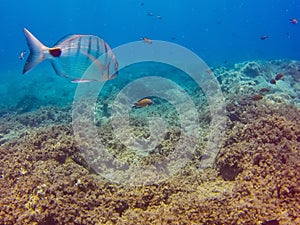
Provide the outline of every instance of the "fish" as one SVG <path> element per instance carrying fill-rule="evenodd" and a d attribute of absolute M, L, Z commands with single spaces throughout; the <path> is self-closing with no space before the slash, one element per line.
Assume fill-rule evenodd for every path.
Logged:
<path fill-rule="evenodd" d="M 261 93 L 265 93 L 271 91 L 267 88 L 264 87 L 260 89 L 260 91 Z"/>
<path fill-rule="evenodd" d="M 52 66 L 56 74 L 59 76 L 70 79 L 74 83 L 100 82 L 116 78 L 118 74 L 118 63 L 113 52 L 107 43 L 102 39 L 94 35 L 84 35 L 78 34 L 68 35 L 62 38 L 52 47 L 48 47 L 43 44 L 31 33 L 24 27 L 24 32 L 27 44 L 29 48 L 30 52 L 23 69 L 23 74 L 27 73 L 44 60 L 50 60 Z M 91 77 L 80 79 L 86 73 Z"/>
<path fill-rule="evenodd" d="M 283 75 L 282 73 L 278 73 L 275 77 L 276 82 L 277 81 L 281 79 L 282 79 Z"/>
<path fill-rule="evenodd" d="M 149 12 L 148 11 L 147 16 L 153 16 L 155 15 L 151 12 Z"/>
<path fill-rule="evenodd" d="M 276 80 L 275 79 L 271 79 L 270 82 L 272 84 L 276 84 Z"/>
<path fill-rule="evenodd" d="M 27 52 L 23 50 L 23 51 L 20 52 L 19 58 L 20 60 L 24 60 L 25 55 Z"/>
<path fill-rule="evenodd" d="M 250 98 L 254 101 L 258 101 L 263 99 L 263 96 L 259 94 L 256 94 L 254 95 Z"/>
<path fill-rule="evenodd" d="M 151 39 L 146 37 L 142 37 L 141 40 L 143 40 L 145 43 L 152 44 L 152 40 Z"/>
<path fill-rule="evenodd" d="M 131 107 L 137 108 L 140 108 L 147 107 L 153 104 L 154 102 L 149 98 L 144 98 L 142 99 L 141 99 L 134 103 L 135 104 Z"/>
<path fill-rule="evenodd" d="M 212 73 L 211 69 L 207 69 L 206 72 L 208 75 L 211 75 Z"/>
<path fill-rule="evenodd" d="M 152 44 L 152 40 L 150 38 L 146 37 L 142 37 L 141 40 L 143 40 L 145 43 Z"/>
<path fill-rule="evenodd" d="M 266 35 L 264 35 L 260 37 L 261 40 L 265 40 L 269 37 Z"/>
<path fill-rule="evenodd" d="M 298 25 L 298 20 L 295 18 L 291 18 L 293 19 L 289 19 L 289 22 L 296 25 L 297 23 Z"/>
<path fill-rule="evenodd" d="M 158 15 L 155 17 L 158 19 L 162 19 L 162 16 Z"/>

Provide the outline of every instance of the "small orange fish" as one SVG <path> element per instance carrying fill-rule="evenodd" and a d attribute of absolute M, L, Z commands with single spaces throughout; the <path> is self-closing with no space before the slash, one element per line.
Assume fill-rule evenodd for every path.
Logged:
<path fill-rule="evenodd" d="M 280 73 L 276 75 L 275 79 L 276 81 L 280 80 L 283 76 L 283 75 L 284 74 Z"/>
<path fill-rule="evenodd" d="M 152 44 L 152 40 L 151 39 L 146 37 L 142 37 L 141 40 L 143 40 L 145 43 Z"/>
<path fill-rule="evenodd" d="M 149 98 L 144 98 L 134 103 L 133 107 L 138 108 L 148 107 L 149 106 L 153 104 L 154 102 Z"/>

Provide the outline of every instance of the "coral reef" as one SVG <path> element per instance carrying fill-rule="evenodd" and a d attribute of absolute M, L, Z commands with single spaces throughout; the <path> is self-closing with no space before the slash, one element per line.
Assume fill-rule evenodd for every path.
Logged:
<path fill-rule="evenodd" d="M 241 72 L 245 74 L 247 77 L 254 78 L 260 75 L 261 73 L 260 65 L 256 62 L 248 62 L 242 67 Z"/>
<path fill-rule="evenodd" d="M 300 190 L 299 186 L 300 174 L 300 110 L 284 101 L 279 104 L 270 101 L 270 95 L 275 95 L 276 91 L 264 95 L 263 99 L 255 101 L 250 97 L 261 88 L 260 79 L 255 84 L 243 77 L 241 70 L 245 65 L 239 65 L 232 71 L 217 67 L 214 71 L 222 82 L 226 99 L 227 121 L 224 140 L 213 168 L 199 170 L 198 165 L 201 154 L 201 145 L 192 160 L 181 170 L 167 180 L 143 186 L 130 186 L 113 183 L 94 173 L 82 156 L 78 145 L 75 141 L 71 123 L 70 108 L 43 107 L 35 111 L 18 114 L 6 114 L 1 118 L 0 173 L 0 224 L 34 224 L 41 225 L 64 224 L 202 224 L 210 225 L 227 224 L 252 224 L 256 225 L 271 224 L 300 224 Z M 113 132 L 109 122 L 99 121 L 99 134 L 115 156 L 127 160 L 134 155 L 126 150 L 123 145 L 110 138 Z M 160 155 L 164 156 L 169 154 L 180 135 L 173 126 L 160 146 L 153 151 L 144 163 L 150 163 Z M 266 71 L 261 77 L 266 81 L 270 78 L 267 71 L 276 70 L 270 64 L 280 67 L 282 63 L 272 62 L 262 64 L 259 61 L 259 73 Z M 140 129 L 145 123 L 138 117 L 134 117 L 131 123 L 136 126 L 131 129 L 139 135 L 147 135 L 147 131 Z M 285 82 L 292 78 L 288 75 L 287 71 L 283 71 Z M 204 115 L 199 115 L 205 117 L 208 109 L 204 109 Z M 99 112 L 103 106 L 98 105 Z M 98 104 L 108 103 L 100 101 Z M 108 108 L 104 114 L 108 114 Z"/>

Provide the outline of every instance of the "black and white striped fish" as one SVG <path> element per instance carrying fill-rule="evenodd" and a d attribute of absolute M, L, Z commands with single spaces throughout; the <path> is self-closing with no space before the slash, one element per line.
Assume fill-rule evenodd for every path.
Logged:
<path fill-rule="evenodd" d="M 23 69 L 23 74 L 27 73 L 37 65 L 46 59 L 49 59 L 57 75 L 71 79 L 72 82 L 78 83 L 98 81 L 99 82 L 114 79 L 118 73 L 118 63 L 113 52 L 107 43 L 102 39 L 97 36 L 91 35 L 70 35 L 63 38 L 57 42 L 54 46 L 50 48 L 41 43 L 38 39 L 25 28 L 24 31 L 26 39 L 30 52 Z"/>

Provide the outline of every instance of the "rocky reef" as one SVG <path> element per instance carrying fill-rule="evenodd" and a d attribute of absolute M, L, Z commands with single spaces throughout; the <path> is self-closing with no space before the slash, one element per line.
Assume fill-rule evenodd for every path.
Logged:
<path fill-rule="evenodd" d="M 213 167 L 201 170 L 197 167 L 201 158 L 201 147 L 207 140 L 199 140 L 199 148 L 185 167 L 168 179 L 153 184 L 133 186 L 114 183 L 96 174 L 83 157 L 75 140 L 71 122 L 71 108 L 45 107 L 29 112 L 14 114 L 7 113 L 1 118 L 0 175 L 0 223 L 8 225 L 13 224 L 35 224 L 42 225 L 65 224 L 202 224 L 210 225 L 227 224 L 289 224 L 293 225 L 300 224 L 300 190 L 299 186 L 300 172 L 300 112 L 294 98 L 299 89 L 284 91 L 286 86 L 298 78 L 297 72 L 290 68 L 298 68 L 292 62 L 280 61 L 269 62 L 241 63 L 230 69 L 222 67 L 213 69 L 221 85 L 226 100 L 226 127 L 222 145 Z M 109 123 L 99 119 L 99 133 L 116 157 L 127 159 L 132 155 L 119 143 L 111 138 L 112 129 Z M 171 151 L 180 135 L 173 126 L 171 131 L 165 136 L 161 146 L 152 152 L 145 163 L 152 163 L 159 155 L 164 156 Z M 268 82 L 279 70 L 286 76 L 275 86 Z M 138 118 L 133 118 L 133 122 L 139 126 L 146 125 Z M 251 98 L 255 94 L 262 94 L 262 99 Z M 261 88 L 271 89 L 266 93 L 260 93 Z M 135 130 L 141 134 L 147 136 L 147 131 Z M 276 96 L 281 96 L 282 101 L 273 101 Z M 98 104 L 104 104 L 100 100 Z M 204 110 L 205 116 L 208 110 Z M 99 105 L 99 109 L 104 107 Z"/>

